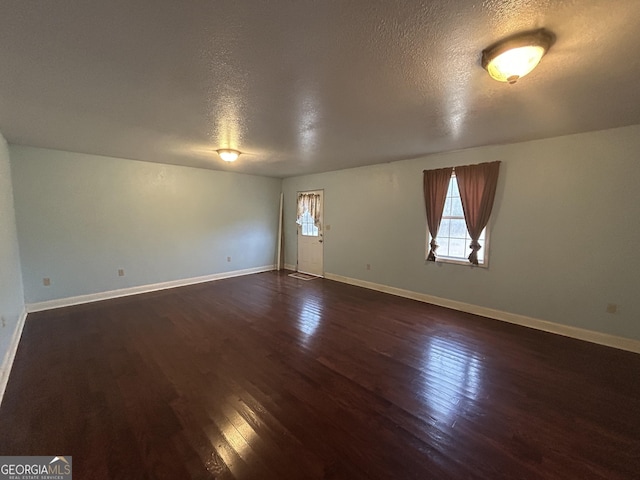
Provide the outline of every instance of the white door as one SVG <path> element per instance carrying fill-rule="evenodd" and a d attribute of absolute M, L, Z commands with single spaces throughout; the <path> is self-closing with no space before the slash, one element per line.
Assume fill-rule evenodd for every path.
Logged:
<path fill-rule="evenodd" d="M 298 192 L 297 204 L 298 208 L 297 229 L 298 233 L 297 237 L 298 241 L 298 265 L 297 270 L 302 273 L 306 273 L 323 277 L 323 190 L 316 191 Z"/>

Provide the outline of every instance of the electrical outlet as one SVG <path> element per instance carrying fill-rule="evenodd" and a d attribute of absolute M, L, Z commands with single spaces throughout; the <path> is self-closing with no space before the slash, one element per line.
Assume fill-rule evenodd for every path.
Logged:
<path fill-rule="evenodd" d="M 617 313 L 617 305 L 615 304 L 609 303 L 608 305 L 607 303 L 606 312 L 612 314 L 613 314 Z"/>
<path fill-rule="evenodd" d="M 331 230 L 331 226 L 332 225 L 329 224 L 325 225 L 325 230 L 327 230 L 327 231 Z"/>
<path fill-rule="evenodd" d="M 124 269 L 118 269 L 118 276 L 122 277 L 122 276 L 126 275 L 124 273 Z"/>
<path fill-rule="evenodd" d="M 4 316 L 0 317 L 1 326 L 2 328 L 6 327 L 6 322 L 4 317 L 2 317 Z"/>
<path fill-rule="evenodd" d="M 231 256 L 227 256 L 227 262 L 231 262 Z"/>
<path fill-rule="evenodd" d="M 366 270 L 371 270 L 371 266 L 370 264 L 366 264 Z"/>
<path fill-rule="evenodd" d="M 43 279 L 43 285 L 46 286 L 50 286 L 51 280 L 50 282 L 50 278 L 46 277 L 44 278 Z"/>

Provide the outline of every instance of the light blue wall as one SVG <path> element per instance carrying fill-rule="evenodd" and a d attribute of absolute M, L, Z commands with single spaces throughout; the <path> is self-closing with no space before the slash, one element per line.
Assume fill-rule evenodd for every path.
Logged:
<path fill-rule="evenodd" d="M 325 199 L 324 223 L 331 228 L 325 231 L 325 272 L 586 329 L 640 340 L 640 125 L 616 129 L 515 144 L 477 148 L 428 156 L 419 159 L 286 179 L 282 182 L 285 199 L 285 263 L 296 264 L 295 198 L 298 190 L 324 189 Z M 476 163 L 502 160 L 499 183 L 491 222 L 490 259 L 489 269 L 425 262 L 426 223 L 422 190 L 422 170 L 427 169 Z M 608 303 L 618 304 L 618 313 L 614 315 L 605 312 Z"/>
<path fill-rule="evenodd" d="M 9 348 L 11 340 L 16 330 L 18 320 L 24 311 L 24 297 L 15 219 L 10 163 L 8 147 L 4 138 L 0 133 L 0 316 L 4 321 L 4 325 L 0 320 L 0 369 L 5 366 L 4 360 Z"/>
<path fill-rule="evenodd" d="M 270 178 L 17 146 L 10 146 L 18 235 L 21 251 L 26 303 L 32 303 L 252 268 L 275 264 L 279 201 L 282 180 Z M 43 286 L 43 277 L 51 278 L 51 286 Z M 119 268 L 126 270 L 124 278 L 116 275 Z"/>

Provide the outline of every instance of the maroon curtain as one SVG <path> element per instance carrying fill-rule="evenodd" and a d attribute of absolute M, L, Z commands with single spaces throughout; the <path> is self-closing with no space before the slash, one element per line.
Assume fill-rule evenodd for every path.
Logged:
<path fill-rule="evenodd" d="M 428 229 L 432 237 L 430 244 L 430 249 L 427 257 L 427 261 L 435 261 L 436 257 L 435 251 L 438 247 L 436 240 L 442 217 L 447 192 L 453 169 L 452 167 L 442 169 L 430 170 L 424 170 L 423 184 L 426 212 Z"/>
<path fill-rule="evenodd" d="M 490 217 L 494 201 L 499 171 L 500 161 L 472 165 L 455 167 L 455 173 L 457 180 L 466 224 L 472 240 L 470 246 L 472 251 L 468 258 L 472 264 L 478 265 L 477 252 L 481 247 L 478 240 Z"/>

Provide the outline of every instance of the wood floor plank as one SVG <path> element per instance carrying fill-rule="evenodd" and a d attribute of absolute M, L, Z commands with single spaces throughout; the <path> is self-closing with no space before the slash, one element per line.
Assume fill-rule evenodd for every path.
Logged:
<path fill-rule="evenodd" d="M 327 280 L 301 281 L 276 271 L 29 315 L 0 411 L 0 455 L 72 455 L 75 479 L 372 479 L 640 479 L 640 355 L 633 354 Z"/>

